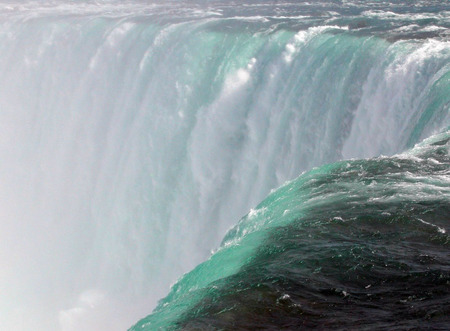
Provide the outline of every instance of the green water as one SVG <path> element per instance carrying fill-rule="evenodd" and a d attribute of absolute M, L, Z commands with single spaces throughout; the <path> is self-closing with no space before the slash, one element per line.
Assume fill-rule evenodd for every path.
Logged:
<path fill-rule="evenodd" d="M 450 209 L 449 160 L 450 132 L 448 131 L 429 139 L 408 152 L 391 157 L 338 162 L 312 170 L 275 191 L 245 217 L 228 233 L 219 249 L 208 260 L 180 279 L 153 314 L 139 322 L 132 330 L 145 329 L 248 329 L 277 327 L 354 327 L 358 325 L 375 328 L 399 326 L 404 328 L 413 327 L 419 323 L 425 327 L 444 328 L 448 323 L 448 283 L 450 279 L 448 223 Z"/>

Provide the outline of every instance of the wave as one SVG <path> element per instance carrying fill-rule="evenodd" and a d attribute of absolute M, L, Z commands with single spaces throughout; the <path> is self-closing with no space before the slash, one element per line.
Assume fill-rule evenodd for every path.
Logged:
<path fill-rule="evenodd" d="M 408 152 L 390 157 L 345 161 L 323 166 L 306 173 L 272 193 L 228 232 L 219 250 L 206 261 L 181 278 L 150 316 L 140 321 L 130 330 L 179 329 L 238 329 L 319 327 L 344 329 L 356 327 L 406 329 L 420 325 L 427 328 L 445 328 L 450 321 L 448 317 L 450 266 L 447 256 L 449 240 L 448 227 L 450 174 L 449 170 L 450 130 L 428 139 Z"/>

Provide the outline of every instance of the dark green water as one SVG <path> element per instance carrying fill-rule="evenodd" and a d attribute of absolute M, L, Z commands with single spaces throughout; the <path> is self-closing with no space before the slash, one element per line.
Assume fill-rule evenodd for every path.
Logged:
<path fill-rule="evenodd" d="M 447 327 L 448 247 L 448 158 L 444 142 L 450 123 L 450 1 L 435 0 L 300 0 L 286 1 L 242 0 L 0 0 L 0 266 L 0 330 L 87 331 L 121 331 L 136 323 L 135 329 L 268 329 L 309 327 L 328 328 L 378 328 Z M 399 155 L 437 133 L 442 144 Z"/>
<path fill-rule="evenodd" d="M 261 126 L 253 132 L 248 120 L 240 124 L 234 116 L 231 121 L 219 122 L 224 127 L 233 127 L 235 131 L 218 150 L 226 150 L 245 141 L 241 133 L 249 129 L 251 139 L 258 140 L 270 124 L 279 122 L 281 129 L 269 136 L 264 147 L 272 151 L 254 167 L 261 171 L 265 162 L 278 164 L 273 178 L 287 169 L 291 175 L 321 164 L 273 192 L 228 232 L 218 250 L 207 260 L 179 279 L 151 315 L 139 321 L 131 330 L 262 330 L 335 329 L 339 330 L 450 329 L 450 269 L 448 228 L 450 220 L 449 102 L 449 4 L 441 1 L 360 1 L 232 2 L 208 1 L 211 18 L 200 30 L 226 37 L 223 42 L 227 56 L 219 59 L 216 64 L 220 69 L 238 60 L 247 67 L 238 71 L 234 80 L 225 81 L 225 87 L 238 89 L 250 97 L 230 106 L 249 118 L 254 109 Z M 204 138 L 223 137 L 221 127 Z M 287 159 L 299 163 L 299 167 L 283 165 Z M 276 115 L 266 122 L 265 113 Z M 227 204 L 230 210 L 240 203 Z M 251 151 L 242 158 L 252 159 Z M 368 158 L 333 162 L 353 158 Z M 160 22 L 167 24 L 163 15 Z"/>
<path fill-rule="evenodd" d="M 153 314 L 139 322 L 132 330 L 174 329 L 191 330 L 265 330 L 315 328 L 324 329 L 425 329 L 446 330 L 450 325 L 450 270 L 448 229 L 450 220 L 449 150 L 450 132 L 448 131 L 426 141 L 409 152 L 391 157 L 346 161 L 324 166 L 307 173 L 273 193 L 229 232 L 220 249 L 207 261 L 182 278 Z"/>

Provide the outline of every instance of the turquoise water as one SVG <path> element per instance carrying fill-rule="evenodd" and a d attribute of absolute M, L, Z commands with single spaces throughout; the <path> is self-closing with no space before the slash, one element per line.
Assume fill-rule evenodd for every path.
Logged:
<path fill-rule="evenodd" d="M 449 128 L 450 80 L 449 4 L 441 1 L 324 1 L 306 2 L 132 1 L 2 1 L 0 7 L 0 265 L 0 330 L 124 330 L 151 312 L 160 299 L 170 304 L 165 311 L 160 304 L 155 316 L 171 316 L 169 325 L 183 327 L 213 314 L 215 308 L 201 303 L 209 297 L 201 291 L 217 281 L 228 284 L 227 277 L 239 278 L 248 260 L 265 258 L 258 251 L 280 227 L 297 224 L 290 217 L 307 219 L 310 208 L 301 201 L 322 202 L 324 210 L 342 202 L 338 195 L 311 201 L 316 186 L 302 189 L 295 200 L 288 191 L 294 178 L 330 178 L 341 173 L 344 160 L 400 155 L 425 139 Z M 362 185 L 356 185 L 354 195 L 369 196 Z M 214 296 L 225 297 L 219 286 Z M 268 209 L 256 207 L 263 200 Z M 151 316 L 152 323 L 166 323 Z M 191 314 L 196 304 L 200 313 Z M 245 245 L 235 244 L 245 237 Z M 221 268 L 207 267 L 216 262 Z M 247 213 L 246 221 L 236 224 Z"/>
<path fill-rule="evenodd" d="M 220 248 L 208 260 L 180 279 L 166 298 L 160 302 L 153 314 L 137 323 L 131 330 L 178 329 L 224 330 L 241 329 L 356 328 L 389 328 L 407 329 L 419 326 L 424 328 L 445 329 L 449 324 L 449 294 L 450 266 L 448 258 L 449 238 L 447 231 L 450 208 L 449 165 L 450 131 L 428 139 L 408 152 L 394 156 L 362 160 L 343 161 L 323 166 L 306 173 L 272 193 L 228 232 Z"/>

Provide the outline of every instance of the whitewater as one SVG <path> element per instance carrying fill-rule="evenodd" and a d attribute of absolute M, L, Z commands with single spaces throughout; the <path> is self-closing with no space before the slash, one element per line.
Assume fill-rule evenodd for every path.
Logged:
<path fill-rule="evenodd" d="M 277 234 L 271 230 L 309 216 L 306 204 L 289 219 L 289 211 L 303 203 L 342 211 L 347 207 L 325 187 L 334 180 L 332 170 L 342 174 L 348 165 L 352 177 L 374 186 L 361 186 L 359 181 L 337 184 L 346 193 L 381 201 L 379 207 L 393 202 L 397 209 L 415 199 L 434 202 L 436 219 L 410 212 L 415 222 L 404 221 L 413 234 L 417 222 L 433 230 L 448 251 L 448 214 L 449 198 L 448 149 L 430 146 L 447 146 L 450 123 L 450 4 L 442 1 L 301 1 L 285 2 L 253 1 L 0 1 L 0 330 L 124 330 L 135 324 L 151 330 L 153 325 L 195 327 L 188 319 L 206 316 L 203 308 L 198 315 L 187 312 L 183 321 L 167 318 L 194 307 L 201 307 L 206 295 L 194 291 L 246 270 L 246 258 L 264 259 L 254 246 Z M 305 198 L 299 200 L 282 190 L 317 175 L 317 192 L 327 197 L 324 205 Z M 240 244 L 242 236 L 254 233 L 249 248 L 236 251 L 235 262 L 222 258 Z M 359 220 L 358 215 L 323 215 L 319 219 Z M 217 259 L 224 268 L 213 272 L 200 263 Z M 286 205 L 270 205 L 271 197 L 283 194 Z M 374 173 L 372 166 L 391 169 L 394 175 Z M 278 221 L 272 225 L 265 216 L 273 209 Z M 152 312 L 158 301 L 169 294 L 159 305 L 154 316 L 137 322 Z M 391 185 L 394 189 L 391 202 L 383 193 Z M 400 163 L 402 170 L 384 164 Z M 383 220 L 388 224 L 393 221 L 385 214 Z M 263 199 L 268 206 L 256 207 Z M 448 257 L 440 270 L 448 268 Z"/>

